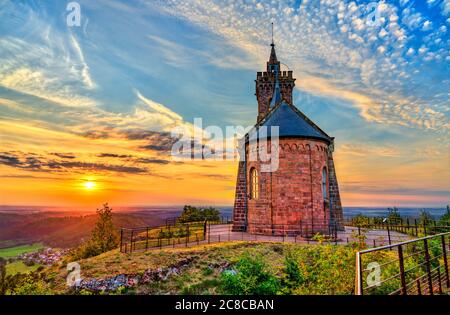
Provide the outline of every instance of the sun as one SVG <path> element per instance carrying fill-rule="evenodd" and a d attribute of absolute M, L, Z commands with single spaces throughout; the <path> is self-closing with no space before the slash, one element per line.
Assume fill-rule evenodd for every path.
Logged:
<path fill-rule="evenodd" d="M 96 185 L 95 182 L 90 181 L 86 181 L 84 184 L 84 188 L 88 190 L 92 190 L 95 189 Z"/>

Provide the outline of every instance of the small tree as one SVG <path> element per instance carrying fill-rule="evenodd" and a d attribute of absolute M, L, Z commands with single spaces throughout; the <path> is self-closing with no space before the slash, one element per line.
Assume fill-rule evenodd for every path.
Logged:
<path fill-rule="evenodd" d="M 429 225 L 433 220 L 433 218 L 429 212 L 424 209 L 422 209 L 421 211 L 420 209 L 419 222 L 423 225 Z"/>
<path fill-rule="evenodd" d="M 107 203 L 103 205 L 103 208 L 97 210 L 98 219 L 92 232 L 91 239 L 86 242 L 87 243 L 81 245 L 76 252 L 76 256 L 80 258 L 86 258 L 98 255 L 105 252 L 113 249 L 118 246 L 118 235 L 112 221 L 112 210 Z"/>
<path fill-rule="evenodd" d="M 399 211 L 397 207 L 392 207 L 394 208 L 388 208 L 388 219 L 389 223 L 397 224 L 397 223 L 401 222 L 401 217 Z"/>
<path fill-rule="evenodd" d="M 450 224 L 450 207 L 448 204 L 446 207 L 446 213 L 445 213 L 441 216 L 439 221 L 439 225 L 445 226 Z"/>
<path fill-rule="evenodd" d="M 92 241 L 99 246 L 101 252 L 105 252 L 115 248 L 118 246 L 118 237 L 117 232 L 112 221 L 112 210 L 106 202 L 101 209 L 97 209 L 98 220 L 92 233 Z"/>
<path fill-rule="evenodd" d="M 210 207 L 202 210 L 202 215 L 204 220 L 213 221 L 219 221 L 220 219 L 220 211 L 212 207 Z"/>
<path fill-rule="evenodd" d="M 183 207 L 183 211 L 178 220 L 178 221 L 182 223 L 191 222 L 195 222 L 207 220 L 210 221 L 216 221 L 220 220 L 220 211 L 212 207 L 202 209 L 195 207 L 187 205 Z"/>

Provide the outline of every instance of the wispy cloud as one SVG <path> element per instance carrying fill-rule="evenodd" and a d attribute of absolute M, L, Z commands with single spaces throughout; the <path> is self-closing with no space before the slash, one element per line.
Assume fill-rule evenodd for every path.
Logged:
<path fill-rule="evenodd" d="M 379 5 L 380 24 L 375 26 L 367 25 L 367 9 L 365 5 L 344 1 L 306 1 L 297 6 L 291 1 L 264 1 L 248 2 L 197 1 L 170 0 L 159 8 L 164 11 L 199 25 L 220 35 L 261 61 L 267 59 L 265 46 L 269 39 L 269 22 L 274 20 L 276 41 L 280 57 L 296 70 L 299 88 L 309 92 L 322 93 L 347 100 L 354 104 L 360 111 L 361 116 L 370 122 L 389 124 L 398 124 L 437 131 L 448 128 L 446 112 L 441 105 L 442 98 L 430 96 L 429 90 L 436 90 L 434 84 L 425 80 L 417 69 L 424 68 L 443 80 L 442 84 L 448 90 L 449 82 L 445 75 L 428 65 L 444 63 L 449 53 L 445 48 L 446 28 L 428 22 L 410 6 L 401 10 L 393 4 L 384 2 Z M 407 54 L 411 50 L 420 50 L 419 54 Z M 413 32 L 420 28 L 424 34 L 418 35 Z M 416 83 L 419 77 L 422 82 L 421 87 Z M 150 6 L 155 6 L 155 2 L 147 2 Z M 420 92 L 428 91 L 427 96 Z M 416 90 L 410 90 L 413 84 Z"/>

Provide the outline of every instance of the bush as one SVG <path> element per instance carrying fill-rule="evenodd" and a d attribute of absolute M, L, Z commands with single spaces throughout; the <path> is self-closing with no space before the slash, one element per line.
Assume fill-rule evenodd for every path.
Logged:
<path fill-rule="evenodd" d="M 47 295 L 52 293 L 46 282 L 42 278 L 40 274 L 36 272 L 28 274 L 19 273 L 14 275 L 7 275 L 4 281 L 4 286 L 5 290 L 4 294 L 11 295 Z"/>
<path fill-rule="evenodd" d="M 365 216 L 361 213 L 358 214 L 352 218 L 352 223 L 357 227 L 362 227 L 366 226 L 369 220 L 369 217 Z"/>
<path fill-rule="evenodd" d="M 6 291 L 6 261 L 4 258 L 0 257 L 0 295 L 4 295 Z"/>
<path fill-rule="evenodd" d="M 306 280 L 306 278 L 297 261 L 291 254 L 285 255 L 285 263 L 283 285 L 282 293 L 287 294 L 291 294 L 294 289 L 299 286 L 303 284 Z"/>
<path fill-rule="evenodd" d="M 280 282 L 276 277 L 267 270 L 266 264 L 261 256 L 252 257 L 248 254 L 244 254 L 239 260 L 235 267 L 235 270 L 230 270 L 224 271 L 221 275 L 221 287 L 224 294 L 243 295 L 265 295 L 276 294 L 280 288 Z"/>

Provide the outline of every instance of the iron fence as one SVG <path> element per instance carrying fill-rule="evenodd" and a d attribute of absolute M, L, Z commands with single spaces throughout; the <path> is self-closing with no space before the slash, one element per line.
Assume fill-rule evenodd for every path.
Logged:
<path fill-rule="evenodd" d="M 120 251 L 126 253 L 138 250 L 145 250 L 153 248 L 189 246 L 204 243 L 213 243 L 227 241 L 265 241 L 303 243 L 326 243 L 343 244 L 358 243 L 358 248 L 365 248 L 389 245 L 409 240 L 425 233 L 435 233 L 437 229 L 423 228 L 421 231 L 418 224 L 393 224 L 374 219 L 362 222 L 349 221 L 335 222 L 331 223 L 327 220 L 303 220 L 293 224 L 263 224 L 251 221 L 247 222 L 247 231 L 233 232 L 231 222 L 227 217 L 221 217 L 220 220 L 185 223 L 181 223 L 176 220 L 167 220 L 165 225 L 156 227 L 122 228 L 120 232 Z M 450 226 L 444 226 L 440 228 L 450 232 Z"/>
<path fill-rule="evenodd" d="M 437 293 L 441 294 L 445 292 L 450 288 L 448 255 L 450 251 L 450 232 L 446 232 L 421 238 L 375 248 L 359 251 L 356 256 L 356 277 L 355 290 L 358 295 L 385 294 L 396 295 L 394 294 L 411 295 L 432 295 Z"/>

